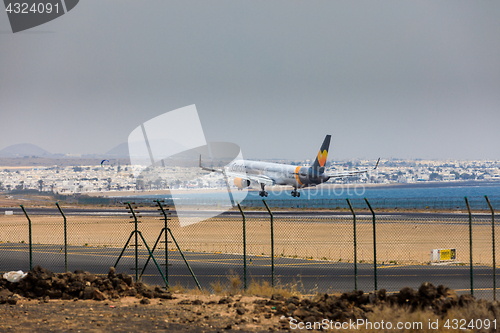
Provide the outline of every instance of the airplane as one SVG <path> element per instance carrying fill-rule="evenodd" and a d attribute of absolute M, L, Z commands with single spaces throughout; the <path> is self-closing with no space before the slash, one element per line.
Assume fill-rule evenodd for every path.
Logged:
<path fill-rule="evenodd" d="M 291 192 L 292 197 L 300 197 L 300 193 L 296 189 L 315 186 L 326 182 L 332 178 L 341 178 L 369 172 L 377 169 L 380 159 L 380 157 L 373 169 L 368 169 L 330 173 L 325 173 L 325 167 L 330 143 L 331 135 L 326 135 L 318 154 L 313 164 L 309 167 L 282 164 L 247 160 L 236 160 L 230 163 L 222 169 L 215 169 L 202 166 L 200 154 L 199 167 L 206 171 L 221 173 L 234 179 L 235 186 L 240 190 L 250 186 L 251 182 L 259 183 L 261 187 L 259 194 L 262 197 L 267 197 L 269 193 L 265 191 L 265 186 L 284 185 L 291 186 L 295 189 Z"/>

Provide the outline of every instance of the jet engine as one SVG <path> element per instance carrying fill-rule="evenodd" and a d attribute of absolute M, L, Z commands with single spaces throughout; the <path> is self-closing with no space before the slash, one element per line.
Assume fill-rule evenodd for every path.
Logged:
<path fill-rule="evenodd" d="M 242 189 L 247 187 L 250 186 L 250 182 L 249 180 L 236 177 L 235 179 L 234 177 L 234 182 L 235 186 L 239 189 Z"/>

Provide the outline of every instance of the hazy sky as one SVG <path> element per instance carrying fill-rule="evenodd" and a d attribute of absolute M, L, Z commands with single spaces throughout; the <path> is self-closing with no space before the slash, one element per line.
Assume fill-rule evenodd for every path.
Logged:
<path fill-rule="evenodd" d="M 126 141 L 131 131 L 142 123 L 165 112 L 195 103 L 208 141 L 227 141 L 239 144 L 246 158 L 314 158 L 326 133 L 333 135 L 329 159 L 392 157 L 400 158 L 500 159 L 500 1 L 385 1 L 197 0 L 82 0 L 71 12 L 51 22 L 24 32 L 12 34 L 5 11 L 0 13 L 0 149 L 19 143 L 33 143 L 54 153 L 103 153 Z"/>

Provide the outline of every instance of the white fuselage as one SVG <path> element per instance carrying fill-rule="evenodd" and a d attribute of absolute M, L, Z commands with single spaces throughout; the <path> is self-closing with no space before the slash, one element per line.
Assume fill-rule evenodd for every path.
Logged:
<path fill-rule="evenodd" d="M 273 180 L 275 185 L 287 185 L 299 188 L 313 186 L 327 181 L 329 177 L 319 174 L 314 175 L 313 171 L 310 167 L 306 167 L 282 164 L 256 161 L 246 160 L 236 160 L 227 165 L 226 169 L 229 173 L 238 176 L 239 173 L 242 177 L 248 176 L 250 178 L 253 176 L 264 176 Z"/>

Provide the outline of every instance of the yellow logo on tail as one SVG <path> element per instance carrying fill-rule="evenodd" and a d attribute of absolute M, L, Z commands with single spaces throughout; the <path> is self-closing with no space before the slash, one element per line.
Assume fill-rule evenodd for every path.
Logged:
<path fill-rule="evenodd" d="M 326 162 L 328 153 L 327 150 L 324 150 L 322 153 L 321 150 L 320 150 L 317 157 L 319 164 L 323 168 Z"/>

